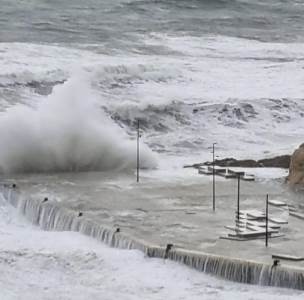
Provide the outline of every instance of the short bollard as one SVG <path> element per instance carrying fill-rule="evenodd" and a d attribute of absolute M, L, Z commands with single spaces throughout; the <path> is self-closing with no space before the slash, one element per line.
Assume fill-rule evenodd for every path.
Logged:
<path fill-rule="evenodd" d="M 173 245 L 174 244 L 167 244 L 166 248 L 165 253 L 164 259 L 167 259 L 169 254 L 169 251 L 172 249 Z"/>
<path fill-rule="evenodd" d="M 273 267 L 275 267 L 279 265 L 280 264 L 280 260 L 279 259 L 275 259 L 273 262 L 272 268 Z"/>

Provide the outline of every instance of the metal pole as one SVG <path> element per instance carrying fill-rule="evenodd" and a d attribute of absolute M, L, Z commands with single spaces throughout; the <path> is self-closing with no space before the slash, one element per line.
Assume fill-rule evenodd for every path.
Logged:
<path fill-rule="evenodd" d="M 265 227 L 266 231 L 265 242 L 265 246 L 268 247 L 268 193 L 266 196 L 266 229 Z"/>
<path fill-rule="evenodd" d="M 238 174 L 238 178 L 237 191 L 237 217 L 239 223 L 240 215 L 240 174 Z"/>
<path fill-rule="evenodd" d="M 213 211 L 215 211 L 215 144 L 217 143 L 213 143 L 213 148 L 212 146 L 213 152 L 212 150 L 213 158 Z"/>
<path fill-rule="evenodd" d="M 140 122 L 138 119 L 137 124 L 137 182 L 139 182 L 139 165 L 140 161 L 139 152 L 139 146 L 140 130 Z"/>

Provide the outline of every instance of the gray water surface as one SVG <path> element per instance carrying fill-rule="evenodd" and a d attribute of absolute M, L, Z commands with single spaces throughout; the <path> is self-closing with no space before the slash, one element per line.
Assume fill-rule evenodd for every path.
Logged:
<path fill-rule="evenodd" d="M 264 1 L 218 0 L 214 1 L 208 0 L 194 0 L 188 1 L 162 0 L 156 1 L 144 0 L 140 1 L 130 0 L 99 1 L 95 0 L 82 1 L 78 0 L 72 1 L 41 1 L 37 0 L 25 1 L 0 0 L 0 41 L 5 42 L 76 43 L 106 43 L 108 47 L 113 48 L 129 47 L 132 45 L 138 49 L 142 47 L 139 34 L 147 34 L 153 32 L 181 35 L 199 36 L 208 34 L 213 35 L 225 35 L 235 37 L 251 38 L 266 41 L 303 41 L 304 35 L 302 28 L 304 5 L 302 1 L 281 1 L 270 0 Z"/>

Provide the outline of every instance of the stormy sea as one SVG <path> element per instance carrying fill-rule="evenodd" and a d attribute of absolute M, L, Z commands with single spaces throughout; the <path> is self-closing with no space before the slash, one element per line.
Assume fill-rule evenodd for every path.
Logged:
<path fill-rule="evenodd" d="M 304 60 L 303 1 L 265 0 L 87 0 L 0 0 L 0 169 L 2 179 L 20 178 L 25 183 L 32 174 L 40 178 L 54 174 L 99 174 L 99 178 L 121 174 L 133 179 L 136 169 L 136 142 L 138 121 L 140 125 L 140 165 L 146 177 L 155 179 L 161 177 L 171 183 L 184 164 L 211 160 L 210 146 L 215 142 L 218 156 L 257 159 L 290 153 L 303 141 L 304 121 Z M 27 299 L 109 299 L 302 299 L 303 294 L 297 291 L 246 285 L 224 281 L 167 261 L 146 258 L 140 251 L 113 249 L 77 233 L 67 232 L 45 232 L 32 225 L 21 216 L 0 197 L 0 267 L 0 300 Z M 39 191 L 42 195 L 45 187 L 39 182 Z"/>

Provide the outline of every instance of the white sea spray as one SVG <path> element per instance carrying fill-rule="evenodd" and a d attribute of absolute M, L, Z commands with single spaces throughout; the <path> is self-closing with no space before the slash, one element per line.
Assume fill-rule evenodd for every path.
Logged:
<path fill-rule="evenodd" d="M 52 94 L 47 97 L 34 108 L 19 104 L 9 109 L 0 119 L 0 143 L 1 147 L 0 160 L 0 167 L 3 172 L 39 172 L 62 171 L 87 171 L 96 170 L 100 171 L 116 169 L 131 169 L 136 167 L 136 142 L 130 139 L 124 131 L 108 116 L 102 110 L 96 96 L 90 89 L 90 85 L 87 78 L 82 74 L 73 77 L 63 84 L 54 87 Z M 156 158 L 146 145 L 141 144 L 140 162 L 142 168 L 151 168 L 156 166 Z"/>

